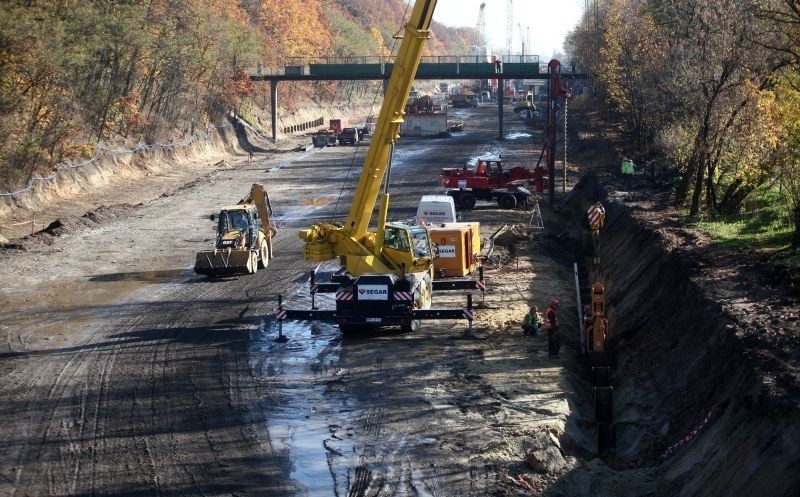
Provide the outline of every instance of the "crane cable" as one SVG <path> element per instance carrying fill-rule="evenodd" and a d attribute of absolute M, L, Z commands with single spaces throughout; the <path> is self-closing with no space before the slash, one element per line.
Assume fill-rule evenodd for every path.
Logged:
<path fill-rule="evenodd" d="M 333 210 L 333 218 L 338 211 L 339 205 L 343 198 L 345 191 L 352 184 L 349 180 L 354 168 L 357 154 L 361 146 L 359 141 L 354 148 L 347 171 L 341 184 L 340 188 Z M 411 4 L 411 0 L 406 1 L 406 9 L 402 18 L 401 26 L 398 30 L 392 37 L 393 41 L 389 57 L 390 61 L 395 56 L 398 48 L 398 40 L 402 39 L 401 33 L 404 29 L 410 14 Z M 370 112 L 365 120 L 368 122 L 375 117 L 374 111 L 378 98 L 381 94 L 380 89 L 376 89 L 370 108 Z M 388 189 L 388 178 L 384 178 L 387 182 Z M 378 86 L 382 89 L 383 85 Z"/>

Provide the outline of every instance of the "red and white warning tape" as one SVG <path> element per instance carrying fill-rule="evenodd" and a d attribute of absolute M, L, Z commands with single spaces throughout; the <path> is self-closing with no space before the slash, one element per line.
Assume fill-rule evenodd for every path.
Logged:
<path fill-rule="evenodd" d="M 394 292 L 393 297 L 394 301 L 411 301 L 412 299 L 412 293 L 410 292 Z"/>
<path fill-rule="evenodd" d="M 347 291 L 341 291 L 341 290 L 336 292 L 336 300 L 350 301 L 355 299 L 353 297 L 353 292 Z"/>
<path fill-rule="evenodd" d="M 659 460 L 663 461 L 675 453 L 678 449 L 698 436 L 702 430 L 711 420 L 718 406 L 714 405 L 713 404 L 708 413 L 698 426 L 694 428 L 691 432 L 670 446 L 659 456 Z"/>

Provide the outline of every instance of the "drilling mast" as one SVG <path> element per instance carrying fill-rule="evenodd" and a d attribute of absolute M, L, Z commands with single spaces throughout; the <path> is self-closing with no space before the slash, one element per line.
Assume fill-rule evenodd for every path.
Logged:
<path fill-rule="evenodd" d="M 488 40 L 486 38 L 485 13 L 486 2 L 481 2 L 479 10 L 479 14 L 477 22 L 477 29 L 479 37 L 479 41 L 478 45 L 482 46 L 488 44 Z"/>
<path fill-rule="evenodd" d="M 507 0 L 507 18 L 506 41 L 506 53 L 509 63 L 511 56 L 512 51 L 513 33 L 513 0 Z"/>

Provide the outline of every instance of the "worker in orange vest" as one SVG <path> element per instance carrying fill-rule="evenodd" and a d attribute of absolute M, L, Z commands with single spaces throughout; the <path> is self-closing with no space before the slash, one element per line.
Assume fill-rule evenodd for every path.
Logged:
<path fill-rule="evenodd" d="M 549 357 L 558 357 L 560 348 L 559 322 L 558 315 L 559 301 L 553 298 L 545 312 L 545 327 L 547 332 L 548 342 L 548 351 Z"/>

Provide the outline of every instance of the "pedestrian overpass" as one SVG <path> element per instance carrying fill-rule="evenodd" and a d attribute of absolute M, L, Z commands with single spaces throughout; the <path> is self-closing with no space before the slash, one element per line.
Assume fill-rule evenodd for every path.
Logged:
<path fill-rule="evenodd" d="M 379 80 L 389 81 L 394 65 L 391 57 L 362 57 L 324 58 L 315 59 L 299 58 L 287 59 L 285 66 L 274 68 L 267 68 L 260 66 L 252 70 L 250 77 L 252 81 L 269 81 L 271 92 L 271 119 L 273 140 L 277 140 L 277 126 L 278 84 L 282 82 L 332 80 L 336 81 Z M 505 80 L 550 80 L 550 75 L 545 64 L 543 72 L 538 55 L 518 55 L 506 57 L 507 61 L 488 62 L 485 57 L 467 56 L 423 56 L 414 79 L 421 80 L 497 80 L 499 89 L 505 88 Z M 503 99 L 498 97 L 499 138 L 504 139 L 503 120 Z M 562 78 L 585 78 L 585 75 L 571 74 L 562 74 Z"/>

